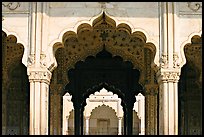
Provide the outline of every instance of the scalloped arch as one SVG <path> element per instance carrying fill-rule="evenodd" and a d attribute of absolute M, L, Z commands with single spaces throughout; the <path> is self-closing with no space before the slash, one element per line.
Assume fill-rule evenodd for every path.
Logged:
<path fill-rule="evenodd" d="M 16 64 L 16 59 L 17 59 L 21 58 L 20 59 L 23 64 L 24 65 L 26 66 L 22 61 L 25 51 L 25 48 L 23 44 L 21 43 L 17 43 L 18 39 L 14 34 L 9 34 L 9 35 L 5 32 L 2 30 L 2 37 L 5 37 L 6 38 L 6 42 L 12 43 L 19 46 L 17 47 L 18 49 L 15 49 L 14 53 L 15 54 L 10 57 L 11 58 L 15 57 L 15 60 L 9 59 L 8 62 L 6 58 L 6 62 L 7 66 L 5 67 L 9 68 L 14 65 Z M 22 52 L 20 55 L 19 52 Z M 14 47 L 12 48 L 16 48 L 16 47 Z M 9 56 L 9 54 L 6 55 Z M 5 48 L 4 46 L 3 48 Z M 21 50 L 23 51 L 20 51 Z M 18 53 L 15 53 L 16 52 Z"/>
<path fill-rule="evenodd" d="M 3 27 L 2 28 L 2 33 L 5 33 L 7 37 L 12 37 L 16 40 L 14 41 L 17 45 L 18 44 L 22 46 L 23 46 L 24 52 L 23 50 L 23 54 L 21 58 L 21 62 L 27 67 L 27 58 L 26 60 L 27 56 L 27 47 L 25 46 L 25 42 L 23 42 L 16 32 L 11 31 L 13 32 L 9 31 Z"/>
<path fill-rule="evenodd" d="M 114 111 L 114 113 L 117 117 L 117 113 L 115 109 L 108 105 L 102 104 L 101 106 L 101 104 L 93 108 L 91 112 L 90 113 L 90 118 L 92 114 L 94 110 L 95 110 L 103 106 L 109 108 L 113 111 Z"/>
<path fill-rule="evenodd" d="M 180 48 L 180 52 L 182 60 L 180 64 L 180 68 L 181 67 L 185 64 L 186 64 L 186 59 L 184 51 L 184 47 L 188 44 L 191 44 L 192 40 L 193 37 L 197 35 L 201 37 L 202 37 L 202 30 L 198 31 L 200 32 L 194 32 L 189 35 L 187 40 L 182 43 Z"/>

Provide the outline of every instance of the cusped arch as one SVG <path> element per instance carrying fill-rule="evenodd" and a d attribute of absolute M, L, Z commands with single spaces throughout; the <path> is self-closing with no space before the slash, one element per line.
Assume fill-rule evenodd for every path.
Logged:
<path fill-rule="evenodd" d="M 101 104 L 92 109 L 91 114 L 90 112 L 90 117 L 91 117 L 93 112 L 95 111 L 93 110 L 99 109 L 101 107 L 105 107 L 110 108 L 114 113 L 116 117 L 117 115 L 117 111 L 115 109 L 110 106 L 103 104 Z"/>
<path fill-rule="evenodd" d="M 185 64 L 186 64 L 186 59 L 184 50 L 185 46 L 191 44 L 193 40 L 192 40 L 194 36 L 200 36 L 201 39 L 202 35 L 202 30 L 198 31 L 200 32 L 194 32 L 189 35 L 187 40 L 182 43 L 180 48 L 180 52 L 182 60 L 180 64 L 180 68 L 181 67 Z"/>
<path fill-rule="evenodd" d="M 23 38 L 20 38 L 17 32 L 10 31 L 4 27 L 2 27 L 2 32 L 4 32 L 5 33 L 7 37 L 13 37 L 13 40 L 14 38 L 16 42 L 15 43 L 19 45 L 22 45 L 24 50 L 23 53 L 22 59 L 22 63 L 26 66 L 27 66 L 27 51 L 26 42 L 21 39 Z"/>
<path fill-rule="evenodd" d="M 196 72 L 199 76 L 198 75 L 199 80 L 198 78 L 199 83 L 202 83 L 202 55 L 202 34 L 198 35 L 196 34 L 191 37 L 190 41 L 187 41 L 190 43 L 188 43 L 183 47 L 183 51 L 185 58 L 184 57 L 185 61 L 185 64 L 182 64 L 183 67 L 187 62 L 188 60 L 188 64 L 192 67 L 193 67 Z"/>
<path fill-rule="evenodd" d="M 4 80 L 3 82 L 6 82 L 8 79 L 9 71 L 13 68 L 14 68 L 21 63 L 22 63 L 22 59 L 24 51 L 24 47 L 21 43 L 17 43 L 18 40 L 17 37 L 12 34 L 7 35 L 7 33 L 2 30 L 2 59 L 3 57 L 2 64 L 2 68 L 3 74 L 2 76 Z M 24 63 L 23 65 L 25 65 Z"/>
<path fill-rule="evenodd" d="M 121 113 L 118 112 L 117 108 L 114 108 L 114 105 L 112 105 L 102 101 L 103 102 L 99 101 L 98 105 L 97 103 L 93 104 L 90 104 L 90 102 L 87 102 L 87 106 L 86 104 L 85 108 L 86 116 L 90 116 L 94 109 L 95 109 L 100 106 L 104 106 L 103 105 L 107 106 L 111 108 L 115 111 L 116 115 L 116 116 L 121 117 Z M 108 94 L 114 96 L 112 97 L 116 97 L 113 99 L 118 99 L 122 100 L 117 96 L 119 95 L 112 93 L 114 92 L 109 91 L 104 88 L 102 88 L 99 92 L 97 91 L 93 94 L 90 95 L 88 99 L 87 97 L 87 101 L 92 98 L 93 98 L 98 95 L 102 96 L 104 94 Z M 87 108 L 92 108 L 90 109 L 86 109 Z M 120 105 L 122 108 L 121 104 Z M 122 111 L 124 110 L 119 110 Z"/>
<path fill-rule="evenodd" d="M 154 44 L 149 42 L 147 44 L 147 39 L 146 35 L 142 32 L 138 31 L 131 33 L 131 27 L 125 23 L 121 23 L 116 26 L 115 21 L 109 17 L 103 12 L 100 16 L 93 21 L 92 25 L 88 24 L 89 23 L 84 23 L 78 26 L 77 32 L 72 31 L 68 31 L 64 33 L 62 38 L 62 42 L 55 42 L 53 51 L 59 54 L 63 54 L 65 59 L 63 62 L 63 68 L 67 70 L 73 68 L 76 62 L 84 60 L 89 56 L 94 56 L 105 48 L 109 52 L 114 56 L 118 56 L 122 57 L 124 61 L 130 61 L 134 65 L 133 69 L 138 69 L 141 74 L 140 78 L 139 83 L 143 85 L 145 84 L 144 67 L 145 69 L 144 52 L 145 48 L 149 48 L 155 57 L 156 52 L 156 48 Z M 55 48 L 62 49 L 60 53 Z M 156 66 L 153 59 L 152 61 L 153 66 Z M 65 81 L 69 82 L 67 79 Z"/>
<path fill-rule="evenodd" d="M 5 56 L 5 64 L 3 64 L 3 66 L 8 67 L 8 68 L 13 65 L 15 65 L 16 61 L 20 59 L 21 62 L 26 66 L 25 62 L 24 64 L 23 62 L 23 58 L 25 50 L 25 48 L 23 44 L 21 43 L 19 43 L 18 36 L 17 36 L 14 34 L 9 34 L 8 36 L 8 32 L 7 34 L 3 29 L 2 31 L 2 40 L 3 46 L 2 44 L 3 48 L 2 46 L 3 59 Z"/>

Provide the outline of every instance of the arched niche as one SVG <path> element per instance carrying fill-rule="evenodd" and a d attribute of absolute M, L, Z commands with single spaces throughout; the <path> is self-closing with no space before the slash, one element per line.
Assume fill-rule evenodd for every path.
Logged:
<path fill-rule="evenodd" d="M 29 134 L 29 83 L 27 75 L 27 71 L 26 68 L 22 62 L 23 52 L 24 54 L 24 48 L 22 44 L 21 43 L 17 43 L 17 38 L 13 35 L 7 35 L 3 30 L 2 32 L 2 110 L 2 130 L 3 134 L 8 134 L 25 135 Z"/>

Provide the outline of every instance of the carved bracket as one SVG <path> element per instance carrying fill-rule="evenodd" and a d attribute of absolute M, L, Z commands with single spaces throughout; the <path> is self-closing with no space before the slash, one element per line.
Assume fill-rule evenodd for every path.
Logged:
<path fill-rule="evenodd" d="M 166 54 L 162 54 L 161 59 L 161 67 L 163 68 L 167 68 L 168 66 L 168 55 Z"/>
<path fill-rule="evenodd" d="M 29 67 L 33 66 L 35 63 L 35 56 L 36 55 L 32 54 L 28 56 L 27 65 Z"/>
<path fill-rule="evenodd" d="M 180 68 L 180 65 L 178 53 L 173 53 L 173 68 Z"/>

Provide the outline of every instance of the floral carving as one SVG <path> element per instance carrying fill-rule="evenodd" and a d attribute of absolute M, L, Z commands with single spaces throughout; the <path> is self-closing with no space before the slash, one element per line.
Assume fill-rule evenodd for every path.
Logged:
<path fill-rule="evenodd" d="M 178 82 L 180 76 L 180 72 L 169 71 L 165 71 L 161 72 L 161 71 L 157 73 L 158 81 L 159 84 L 161 81 L 166 82 Z"/>
<path fill-rule="evenodd" d="M 20 8 L 20 2 L 10 2 L 8 3 L 2 3 L 2 5 L 10 10 L 14 10 L 18 8 L 19 6 Z"/>

